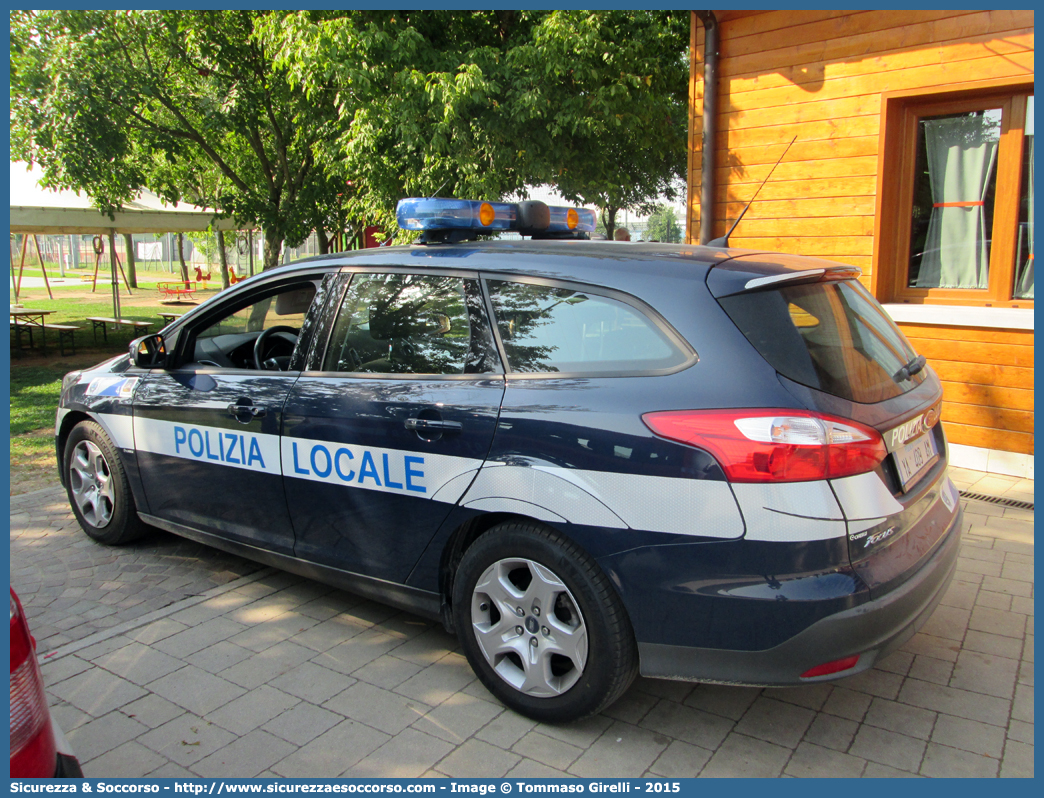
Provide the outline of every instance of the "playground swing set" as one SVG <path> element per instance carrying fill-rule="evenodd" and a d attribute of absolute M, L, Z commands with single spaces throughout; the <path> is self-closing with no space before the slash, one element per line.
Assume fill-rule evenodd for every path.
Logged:
<path fill-rule="evenodd" d="M 96 291 L 97 280 L 102 256 L 105 251 L 104 237 L 96 235 L 93 239 L 93 249 L 96 255 L 96 261 L 94 271 L 91 276 L 81 275 L 81 280 L 92 283 L 92 294 Z M 27 234 L 23 236 L 18 274 L 15 283 L 15 302 L 19 300 L 22 280 L 28 249 L 28 243 L 30 236 Z M 49 299 L 54 299 L 46 266 L 43 258 L 38 236 L 34 234 L 32 236 L 43 276 Z M 132 295 L 131 288 L 120 259 L 118 253 L 114 253 L 117 266 L 128 291 L 128 295 Z"/>
<path fill-rule="evenodd" d="M 156 286 L 168 300 L 181 300 L 191 297 L 195 292 L 195 284 L 187 281 L 160 283 Z M 80 275 L 82 282 L 90 282 L 92 286 L 91 292 L 96 293 L 98 274 L 105 249 L 105 239 L 97 234 L 93 239 L 92 246 L 96 256 L 94 270 L 91 275 Z M 15 303 L 19 301 L 30 235 L 23 235 L 18 273 L 14 283 Z M 37 254 L 49 299 L 54 299 L 46 266 L 43 258 L 38 235 L 33 234 L 32 238 Z M 113 252 L 115 261 L 129 296 L 133 294 L 118 252 Z M 195 268 L 196 274 L 196 282 L 201 283 L 205 290 L 212 277 L 212 267 L 205 275 L 198 264 Z M 233 285 L 245 278 L 237 276 L 234 265 L 229 264 L 229 283 Z M 118 284 L 114 290 L 119 291 Z"/>

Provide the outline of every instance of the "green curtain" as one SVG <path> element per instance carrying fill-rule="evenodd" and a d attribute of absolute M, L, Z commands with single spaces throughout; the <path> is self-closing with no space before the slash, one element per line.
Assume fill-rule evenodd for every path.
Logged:
<path fill-rule="evenodd" d="M 993 178 L 1000 130 L 1000 113 L 987 111 L 983 114 L 923 120 L 930 185 L 934 205 L 929 223 L 923 258 L 917 280 L 917 287 L 986 288 L 988 284 L 989 251 L 985 215 L 985 196 Z"/>

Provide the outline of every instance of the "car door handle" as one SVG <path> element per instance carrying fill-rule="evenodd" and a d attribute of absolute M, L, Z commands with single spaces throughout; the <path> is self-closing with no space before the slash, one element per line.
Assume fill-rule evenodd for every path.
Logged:
<path fill-rule="evenodd" d="M 265 407 L 249 404 L 230 403 L 227 407 L 228 413 L 238 420 L 245 423 L 253 418 L 261 418 L 265 416 L 267 411 Z"/>
<path fill-rule="evenodd" d="M 436 420 L 413 418 L 409 418 L 405 420 L 405 427 L 410 430 L 419 431 L 460 432 L 463 428 L 461 423 L 452 421 Z"/>

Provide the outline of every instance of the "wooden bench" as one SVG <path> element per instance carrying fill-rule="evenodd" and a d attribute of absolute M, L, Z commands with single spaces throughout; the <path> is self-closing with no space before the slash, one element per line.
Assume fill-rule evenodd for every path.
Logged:
<path fill-rule="evenodd" d="M 168 301 L 181 301 L 187 299 L 191 299 L 197 290 L 195 281 L 182 281 L 180 282 L 163 282 L 157 283 L 157 288 Z"/>
<path fill-rule="evenodd" d="M 87 317 L 86 320 L 91 322 L 93 326 L 94 341 L 96 342 L 98 328 L 103 331 L 103 340 L 107 342 L 107 326 L 108 324 L 132 327 L 136 331 L 147 333 L 152 324 L 151 322 L 126 319 L 119 319 L 107 317 Z"/>
<path fill-rule="evenodd" d="M 66 344 L 70 345 L 73 354 L 75 354 L 75 340 L 74 336 L 75 332 L 81 328 L 73 325 L 57 324 L 44 324 L 42 329 L 55 331 L 58 335 L 59 347 L 62 356 L 65 356 L 64 348 Z M 41 350 L 46 353 L 45 336 L 41 334 Z"/>
<path fill-rule="evenodd" d="M 175 320 L 175 319 L 180 318 L 183 314 L 171 312 L 161 312 L 158 314 L 164 322 L 165 324 L 169 324 Z"/>
<path fill-rule="evenodd" d="M 33 348 L 33 328 L 39 325 L 29 323 L 12 318 L 10 321 L 10 327 L 13 341 L 17 350 L 22 350 L 22 341 L 21 339 L 23 332 L 28 333 L 29 341 L 29 347 Z"/>
<path fill-rule="evenodd" d="M 12 320 L 11 329 L 16 350 L 20 353 L 22 349 L 21 334 L 26 331 L 29 336 L 29 348 L 33 347 L 33 328 L 41 331 L 41 352 L 46 354 L 46 330 L 52 330 L 57 334 L 60 352 L 63 357 L 67 353 L 63 350 L 67 344 L 71 347 L 71 354 L 75 354 L 75 342 L 74 333 L 82 328 L 73 325 L 55 324 L 29 324 Z"/>

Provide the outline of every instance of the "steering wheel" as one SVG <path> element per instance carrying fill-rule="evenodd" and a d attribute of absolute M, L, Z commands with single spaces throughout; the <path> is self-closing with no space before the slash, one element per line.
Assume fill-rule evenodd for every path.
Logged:
<path fill-rule="evenodd" d="M 295 346 L 298 338 L 298 331 L 294 328 L 287 326 L 275 326 L 262 331 L 255 341 L 253 351 L 253 357 L 255 368 L 259 370 L 265 370 L 264 361 L 264 355 L 266 346 L 269 338 L 278 333 L 287 341 Z"/>

